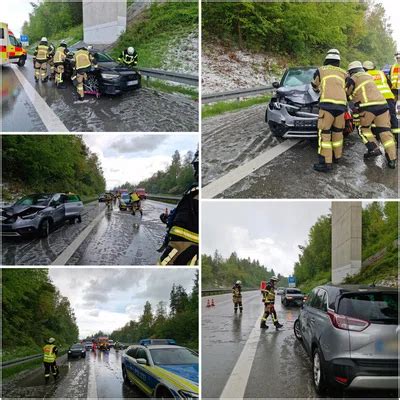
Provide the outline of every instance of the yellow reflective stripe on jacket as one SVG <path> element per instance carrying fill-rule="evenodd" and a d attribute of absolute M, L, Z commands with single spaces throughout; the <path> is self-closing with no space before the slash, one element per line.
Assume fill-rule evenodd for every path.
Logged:
<path fill-rule="evenodd" d="M 49 52 L 49 47 L 45 45 L 38 45 L 37 50 L 36 58 L 38 61 L 42 61 L 47 60 Z"/>
<path fill-rule="evenodd" d="M 343 101 L 341 100 L 336 100 L 328 98 L 324 98 L 326 97 L 322 98 L 321 98 L 320 102 L 327 102 L 336 104 L 345 105 L 348 103 L 344 100 Z"/>
<path fill-rule="evenodd" d="M 56 359 L 56 355 L 53 351 L 55 347 L 55 345 L 48 344 L 43 347 L 44 356 L 43 361 L 49 363 L 51 363 L 55 361 Z"/>
<path fill-rule="evenodd" d="M 198 234 L 195 233 L 183 228 L 177 226 L 173 226 L 170 231 L 170 234 L 172 234 L 186 239 L 195 243 L 199 243 Z"/>
<path fill-rule="evenodd" d="M 382 71 L 378 70 L 371 70 L 367 71 L 367 73 L 374 78 L 374 82 L 377 87 L 386 99 L 394 99 L 394 95 L 391 90 L 389 86 L 385 75 Z"/>
<path fill-rule="evenodd" d="M 396 134 L 400 133 L 400 128 L 393 128 L 395 129 L 391 129 L 391 132 Z"/>
<path fill-rule="evenodd" d="M 65 51 L 64 47 L 58 47 L 56 51 L 54 57 L 54 61 L 55 63 L 62 62 L 64 61 L 65 55 Z"/>
<path fill-rule="evenodd" d="M 381 101 L 379 101 L 371 102 L 361 103 L 360 106 L 361 107 L 376 105 L 383 105 L 387 104 L 387 101 L 385 100 Z"/>
<path fill-rule="evenodd" d="M 78 69 L 87 68 L 91 66 L 91 62 L 90 57 L 88 52 L 84 50 L 79 50 L 75 53 L 75 57 L 76 69 Z"/>

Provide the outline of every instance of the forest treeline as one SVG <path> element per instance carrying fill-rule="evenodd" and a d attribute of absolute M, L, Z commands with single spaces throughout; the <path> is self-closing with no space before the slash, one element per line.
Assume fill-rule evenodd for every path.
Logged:
<path fill-rule="evenodd" d="M 261 281 L 265 281 L 276 274 L 273 269 L 269 269 L 260 264 L 258 260 L 252 260 L 249 258 L 240 258 L 234 251 L 228 258 L 224 258 L 217 250 L 213 255 L 202 254 L 202 286 L 204 289 L 221 288 L 230 288 L 238 280 L 242 281 L 243 288 L 258 288 Z M 278 286 L 287 286 L 287 278 L 277 274 L 279 281 Z"/>
<path fill-rule="evenodd" d="M 2 269 L 2 353 L 3 361 L 41 352 L 49 336 L 56 338 L 57 346 L 65 349 L 70 345 L 78 340 L 78 329 L 74 313 L 70 305 L 68 298 L 61 295 L 48 276 L 48 269 Z"/>
<path fill-rule="evenodd" d="M 197 273 L 194 281 L 194 285 L 191 292 L 187 293 L 181 285 L 173 285 L 171 289 L 168 309 L 165 302 L 161 301 L 157 304 L 155 310 L 149 300 L 145 303 L 143 312 L 137 321 L 132 320 L 123 327 L 112 332 L 110 336 L 113 340 L 128 344 L 135 343 L 144 338 L 164 338 L 175 339 L 178 344 L 197 350 L 198 348 L 198 296 L 199 290 Z"/>
<path fill-rule="evenodd" d="M 383 6 L 368 0 L 364 2 L 270 2 L 206 2 L 202 4 L 203 46 L 214 42 L 218 39 L 230 46 L 250 50 L 271 53 L 282 56 L 291 65 L 299 64 L 320 65 L 328 49 L 337 48 L 341 51 L 344 67 L 349 61 L 370 59 L 381 66 L 392 61 L 395 50 L 395 45 Z"/>
<path fill-rule="evenodd" d="M 127 182 L 120 186 L 113 189 L 123 188 L 129 190 L 133 190 L 136 188 L 145 188 L 146 192 L 152 194 L 162 194 L 181 195 L 194 181 L 194 170 L 191 164 L 194 152 L 188 151 L 182 160 L 182 157 L 177 149 L 172 156 L 171 162 L 164 170 L 160 170 L 155 173 L 149 178 L 141 181 L 137 184 Z"/>
<path fill-rule="evenodd" d="M 19 192 L 60 192 L 69 191 L 88 196 L 100 193 L 105 189 L 105 181 L 100 163 L 96 154 L 91 152 L 80 135 L 6 135 L 2 137 L 3 181 L 11 190 Z"/>

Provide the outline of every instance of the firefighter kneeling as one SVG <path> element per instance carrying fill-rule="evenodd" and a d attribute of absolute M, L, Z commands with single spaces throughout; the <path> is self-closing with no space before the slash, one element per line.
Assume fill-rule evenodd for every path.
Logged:
<path fill-rule="evenodd" d="M 58 368 L 56 364 L 56 360 L 58 352 L 58 350 L 54 343 L 55 343 L 55 338 L 49 338 L 46 345 L 43 348 L 44 357 L 43 360 L 45 371 L 45 382 L 48 383 L 50 376 L 51 372 L 55 381 L 58 378 L 59 372 Z"/>
<path fill-rule="evenodd" d="M 274 307 L 275 299 L 275 289 L 274 284 L 279 280 L 276 276 L 271 277 L 269 284 L 267 282 L 266 288 L 262 290 L 264 307 L 265 307 L 263 316 L 261 322 L 260 328 L 268 329 L 266 322 L 270 314 L 276 329 L 284 327 L 278 322 L 277 315 Z"/>
<path fill-rule="evenodd" d="M 84 100 L 84 84 L 87 79 L 87 74 L 91 69 L 92 66 L 95 66 L 94 59 L 86 47 L 81 47 L 75 52 L 74 56 L 75 70 L 76 74 L 72 79 L 76 79 L 76 86 L 79 100 L 82 101 Z"/>

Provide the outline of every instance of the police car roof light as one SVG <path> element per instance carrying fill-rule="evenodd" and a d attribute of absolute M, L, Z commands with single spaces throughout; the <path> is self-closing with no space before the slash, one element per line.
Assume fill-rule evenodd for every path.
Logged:
<path fill-rule="evenodd" d="M 154 345 L 176 345 L 176 341 L 172 339 L 144 339 L 140 340 L 139 344 L 143 346 Z"/>

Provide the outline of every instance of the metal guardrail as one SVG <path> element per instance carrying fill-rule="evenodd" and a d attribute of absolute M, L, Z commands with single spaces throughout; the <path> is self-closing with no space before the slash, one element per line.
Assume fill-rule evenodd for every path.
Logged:
<path fill-rule="evenodd" d="M 147 194 L 147 198 L 150 199 L 156 199 L 173 200 L 179 201 L 182 197 L 183 196 L 163 195 Z"/>
<path fill-rule="evenodd" d="M 204 104 L 226 100 L 234 98 L 239 99 L 242 97 L 247 97 L 256 96 L 274 90 L 273 86 L 266 86 L 264 87 L 259 87 L 243 89 L 239 89 L 231 91 L 209 94 L 202 94 L 202 104 Z"/>
<path fill-rule="evenodd" d="M 232 293 L 232 288 L 228 289 L 222 288 L 220 289 L 203 289 L 201 292 L 203 297 L 214 295 L 225 294 Z M 246 288 L 241 290 L 243 291 L 241 292 L 252 291 L 257 291 L 260 289 L 258 288 Z"/>
<path fill-rule="evenodd" d="M 141 74 L 150 78 L 150 77 L 158 79 L 176 82 L 193 86 L 198 86 L 199 82 L 198 76 L 194 75 L 173 72 L 169 71 L 159 70 L 147 68 L 139 68 Z"/>
<path fill-rule="evenodd" d="M 23 357 L 18 359 L 6 361 L 1 363 L 1 368 L 9 367 L 14 365 L 24 363 L 34 359 L 38 359 L 44 356 L 42 355 L 44 354 L 36 354 L 38 355 L 34 355 Z"/>

